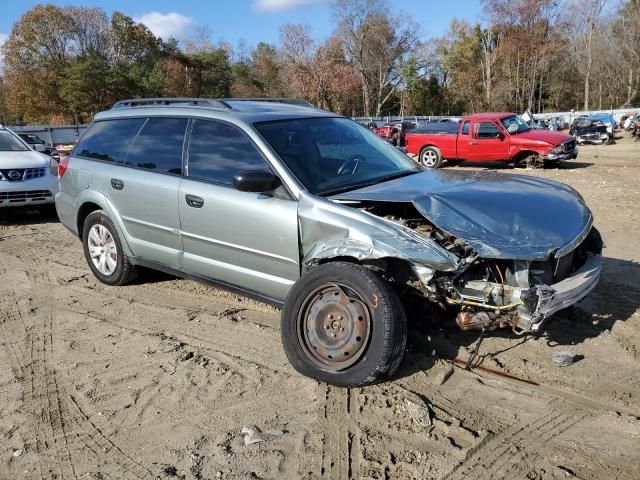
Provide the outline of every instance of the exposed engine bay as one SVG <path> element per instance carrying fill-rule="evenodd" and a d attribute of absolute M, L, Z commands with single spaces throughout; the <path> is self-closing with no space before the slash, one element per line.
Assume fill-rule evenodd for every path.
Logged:
<path fill-rule="evenodd" d="M 439 228 L 421 215 L 411 203 L 399 202 L 359 202 L 357 208 L 414 231 L 420 235 L 430 239 L 460 259 L 460 268 L 453 272 L 443 272 L 414 266 L 412 278 L 402 280 L 413 292 L 445 308 L 458 310 L 456 321 L 461 330 L 493 330 L 499 328 L 510 328 L 517 333 L 525 333 L 538 330 L 550 315 L 584 297 L 595 286 L 603 244 L 599 232 L 589 224 L 589 229 L 571 250 L 559 257 L 552 254 L 547 258 L 531 260 L 495 258 L 482 258 L 464 241 Z M 391 281 L 397 282 L 402 277 L 397 275 Z M 394 270 L 384 267 L 388 273 Z"/>

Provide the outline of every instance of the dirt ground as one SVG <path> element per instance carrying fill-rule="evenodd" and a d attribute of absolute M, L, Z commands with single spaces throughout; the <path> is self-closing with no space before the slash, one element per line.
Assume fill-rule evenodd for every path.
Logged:
<path fill-rule="evenodd" d="M 478 370 L 466 371 L 452 361 L 467 358 L 477 337 L 411 311 L 410 342 L 405 360 L 394 381 L 364 389 L 337 389 L 300 376 L 287 364 L 279 339 L 279 310 L 228 293 L 156 273 L 147 273 L 135 285 L 113 289 L 97 282 L 84 262 L 81 246 L 54 218 L 23 212 L 0 219 L 0 479 L 216 479 L 321 478 L 440 479 L 636 479 L 640 478 L 640 265 L 640 144 L 624 137 L 612 146 L 582 146 L 579 157 L 562 169 L 517 171 L 565 182 L 578 189 L 590 206 L 608 247 L 602 279 L 595 292 L 577 307 L 557 314 L 540 337 L 521 337 L 505 332 L 491 334 L 480 347 L 481 365 L 532 381 L 528 383 Z M 578 354 L 578 362 L 561 369 L 550 362 L 552 353 L 569 349 Z M 264 441 L 245 446 L 244 427 L 254 429 Z"/>

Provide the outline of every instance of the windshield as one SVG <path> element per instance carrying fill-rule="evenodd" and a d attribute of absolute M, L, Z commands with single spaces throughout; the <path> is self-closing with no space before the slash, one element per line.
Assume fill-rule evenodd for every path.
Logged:
<path fill-rule="evenodd" d="M 308 118 L 259 123 L 255 124 L 255 128 L 271 146 L 303 185 L 313 194 L 328 195 L 359 188 L 402 176 L 418 173 L 422 169 L 411 159 L 367 129 L 346 118 Z"/>
<path fill-rule="evenodd" d="M 514 116 L 503 118 L 501 122 L 505 129 L 511 134 L 516 134 L 528 131 L 530 129 L 529 125 L 519 116 L 515 115 Z"/>
<path fill-rule="evenodd" d="M 0 151 L 25 151 L 30 150 L 20 139 L 10 132 L 5 130 L 0 130 Z"/>

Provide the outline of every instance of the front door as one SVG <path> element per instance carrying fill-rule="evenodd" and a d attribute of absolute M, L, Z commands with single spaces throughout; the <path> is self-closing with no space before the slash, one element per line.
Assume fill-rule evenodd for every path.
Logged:
<path fill-rule="evenodd" d="M 276 192 L 272 195 L 257 193 L 240 192 L 233 187 L 233 176 L 241 170 L 268 170 L 267 162 L 249 137 L 239 128 L 222 122 L 210 120 L 194 120 L 188 144 L 186 175 L 180 187 L 179 198 L 179 210 L 184 253 L 183 268 L 188 272 L 247 290 L 282 302 L 292 285 L 300 277 L 297 211 L 297 203 L 284 192 Z"/>
<path fill-rule="evenodd" d="M 480 121 L 472 123 L 472 133 L 469 139 L 469 147 L 467 155 L 469 161 L 495 161 L 504 160 L 509 158 L 509 136 L 505 134 L 497 124 L 491 121 Z"/>
<path fill-rule="evenodd" d="M 470 141 L 473 141 L 470 132 L 470 121 L 464 121 L 457 138 L 457 158 L 461 160 L 469 160 L 469 155 Z"/>

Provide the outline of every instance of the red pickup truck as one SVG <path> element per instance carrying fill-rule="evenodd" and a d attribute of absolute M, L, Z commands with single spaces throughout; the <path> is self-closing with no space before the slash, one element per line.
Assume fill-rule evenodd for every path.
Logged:
<path fill-rule="evenodd" d="M 483 113 L 464 117 L 456 130 L 452 131 L 450 125 L 443 124 L 442 131 L 434 130 L 434 126 L 428 126 L 429 130 L 419 129 L 406 133 L 406 148 L 408 153 L 417 155 L 419 163 L 428 168 L 439 168 L 445 160 L 449 163 L 454 164 L 464 161 L 481 162 L 490 162 L 503 161 L 517 165 L 524 164 L 558 163 L 568 159 L 575 159 L 578 153 L 575 140 L 572 136 L 551 131 L 532 129 L 518 115 L 511 113 Z"/>

